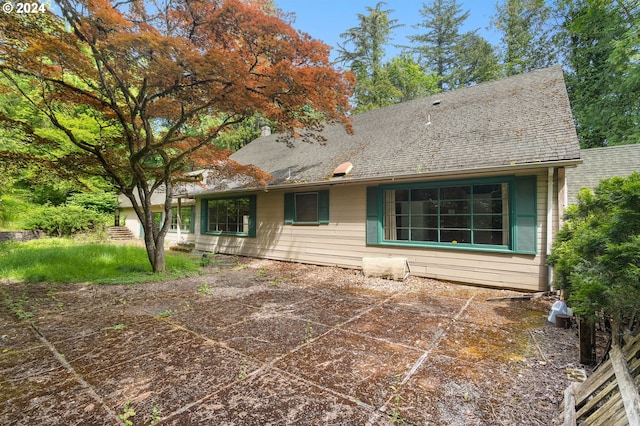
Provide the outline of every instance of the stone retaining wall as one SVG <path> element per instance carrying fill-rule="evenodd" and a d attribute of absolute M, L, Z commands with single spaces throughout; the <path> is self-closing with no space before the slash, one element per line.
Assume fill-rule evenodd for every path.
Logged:
<path fill-rule="evenodd" d="M 0 243 L 11 240 L 18 241 L 26 241 L 41 238 L 44 234 L 42 231 L 28 230 L 26 231 L 0 232 Z"/>

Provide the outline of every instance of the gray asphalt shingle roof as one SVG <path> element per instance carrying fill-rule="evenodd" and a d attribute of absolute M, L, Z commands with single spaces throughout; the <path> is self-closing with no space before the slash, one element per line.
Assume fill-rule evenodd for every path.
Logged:
<path fill-rule="evenodd" d="M 575 204 L 577 201 L 576 196 L 581 188 L 588 188 L 593 190 L 602 179 L 609 178 L 615 176 L 626 177 L 635 171 L 640 172 L 640 144 L 615 146 L 585 149 L 581 151 L 583 162 L 576 168 L 567 169 L 566 176 L 568 187 L 568 200 L 569 204 Z"/>
<path fill-rule="evenodd" d="M 293 182 L 315 183 L 328 181 L 333 170 L 340 164 L 346 161 L 353 163 L 353 171 L 345 179 L 364 179 L 382 177 L 397 177 L 419 173 L 452 172 L 505 166 L 580 159 L 580 151 L 561 67 L 556 66 L 513 77 L 447 92 L 355 115 L 353 119 L 354 134 L 348 134 L 340 124 L 327 125 L 321 133 L 327 140 L 325 145 L 296 141 L 291 148 L 276 134 L 258 138 L 230 157 L 243 164 L 253 164 L 273 175 L 272 185 Z"/>

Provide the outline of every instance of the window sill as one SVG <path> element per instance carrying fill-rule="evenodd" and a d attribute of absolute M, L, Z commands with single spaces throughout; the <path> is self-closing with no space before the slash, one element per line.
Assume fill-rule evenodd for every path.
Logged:
<path fill-rule="evenodd" d="M 221 236 L 242 237 L 249 237 L 251 236 L 247 233 L 243 233 L 223 232 L 202 232 L 201 235 Z"/>
<path fill-rule="evenodd" d="M 478 245 L 474 245 L 463 243 L 424 243 L 416 242 L 394 241 L 385 240 L 377 243 L 378 246 L 401 247 L 419 248 L 428 249 L 440 249 L 455 250 L 468 251 L 513 254 L 529 254 L 534 255 L 537 253 L 523 252 L 517 252 L 506 246 Z"/>

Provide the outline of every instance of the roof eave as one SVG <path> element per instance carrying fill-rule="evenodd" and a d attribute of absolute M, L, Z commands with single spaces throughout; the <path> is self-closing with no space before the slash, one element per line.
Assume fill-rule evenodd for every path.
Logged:
<path fill-rule="evenodd" d="M 392 175 L 357 178 L 344 178 L 311 182 L 297 183 L 288 183 L 249 188 L 235 188 L 230 190 L 216 191 L 205 191 L 195 194 L 188 194 L 189 196 L 198 197 L 216 194 L 234 195 L 233 194 L 252 192 L 287 189 L 295 189 L 322 186 L 329 186 L 364 183 L 376 183 L 392 181 L 394 182 L 407 181 L 421 179 L 429 179 L 447 176 L 481 175 L 503 173 L 507 173 L 511 174 L 534 169 L 542 169 L 550 167 L 574 167 L 582 163 L 582 159 L 543 161 L 531 163 L 523 163 L 498 166 L 480 167 L 464 169 L 445 170 L 433 172 L 426 172 L 397 175 Z"/>

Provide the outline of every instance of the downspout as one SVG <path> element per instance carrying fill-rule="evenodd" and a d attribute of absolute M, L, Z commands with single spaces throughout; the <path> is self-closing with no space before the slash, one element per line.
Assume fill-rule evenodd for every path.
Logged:
<path fill-rule="evenodd" d="M 547 209 L 546 232 L 546 252 L 545 263 L 551 253 L 553 239 L 553 196 L 554 174 L 554 167 L 548 167 L 547 186 Z M 547 267 L 547 290 L 552 292 L 553 273 L 553 269 L 549 264 Z"/>

